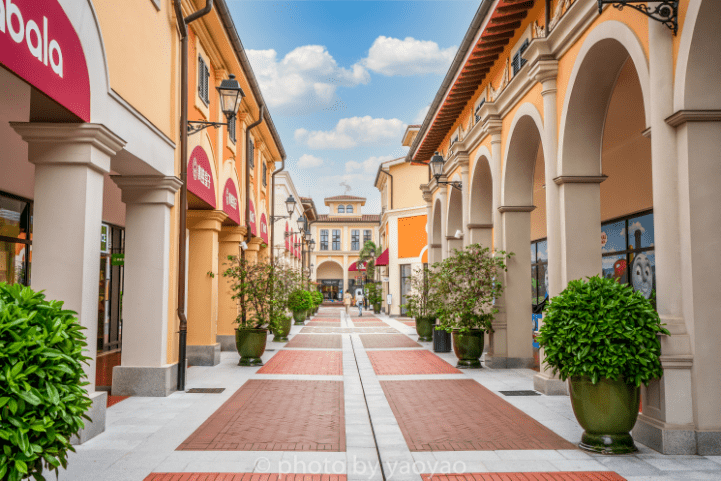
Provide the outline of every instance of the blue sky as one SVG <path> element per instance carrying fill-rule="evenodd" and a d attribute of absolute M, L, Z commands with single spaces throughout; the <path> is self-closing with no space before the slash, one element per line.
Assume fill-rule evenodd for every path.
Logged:
<path fill-rule="evenodd" d="M 229 0 L 228 4 L 288 156 L 286 163 L 300 195 L 313 197 L 321 214 L 327 212 L 322 198 L 346 192 L 341 181 L 352 187 L 351 194 L 369 198 L 363 213 L 376 213 L 380 211 L 379 194 L 373 183 L 379 162 L 406 155 L 407 149 L 401 146 L 401 136 L 408 124 L 420 123 L 428 106 L 435 95 L 478 6 L 478 1 L 354 1 L 302 1 L 288 2 Z"/>

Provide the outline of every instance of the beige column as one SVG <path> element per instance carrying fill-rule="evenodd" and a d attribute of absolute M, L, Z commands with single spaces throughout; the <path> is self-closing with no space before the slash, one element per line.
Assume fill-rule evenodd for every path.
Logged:
<path fill-rule="evenodd" d="M 189 231 L 188 277 L 188 321 L 187 356 L 189 364 L 201 366 L 214 366 L 220 363 L 220 345 L 217 340 L 219 270 L 218 265 L 218 238 L 222 223 L 228 217 L 224 212 L 216 210 L 193 210 L 187 212 L 187 224 Z"/>
<path fill-rule="evenodd" d="M 82 443 L 103 432 L 105 427 L 106 392 L 95 392 L 95 379 L 98 318 L 98 291 L 104 174 L 110 171 L 110 161 L 126 143 L 103 125 L 91 124 L 14 123 L 10 125 L 28 144 L 28 160 L 35 165 L 32 284 L 33 290 L 44 290 L 46 299 L 63 301 L 66 308 L 77 312 L 79 322 L 86 330 L 82 333 L 89 339 L 85 354 L 90 358 L 84 368 L 89 384 L 85 386 L 94 402 L 88 414 L 93 418 L 73 441 Z"/>
<path fill-rule="evenodd" d="M 444 185 L 437 188 L 438 195 L 441 202 L 440 208 L 441 216 L 441 239 L 434 239 L 434 244 L 441 244 L 441 259 L 437 259 L 439 261 L 448 257 L 447 228 L 447 214 L 448 196 L 447 187 Z"/>
<path fill-rule="evenodd" d="M 259 238 L 254 236 L 254 240 L 249 243 L 247 248 L 245 252 L 245 259 L 249 262 L 258 262 L 259 258 L 260 244 L 254 241 Z"/>
<path fill-rule="evenodd" d="M 467 225 L 470 239 L 466 245 L 479 243 L 484 247 L 491 247 L 493 244 L 493 224 L 475 224 L 469 223 Z"/>
<path fill-rule="evenodd" d="M 433 196 L 426 186 L 422 187 L 423 198 L 426 203 L 426 208 L 427 222 L 426 226 L 428 250 L 428 262 L 432 266 L 435 261 L 436 263 L 433 246 L 434 242 L 433 238 L 432 209 Z M 397 251 L 397 246 L 395 250 Z"/>
<path fill-rule="evenodd" d="M 240 257 L 240 244 L 245 238 L 246 227 L 242 226 L 222 226 L 218 238 L 219 243 L 218 278 L 218 314 L 217 341 L 221 347 L 221 351 L 235 351 L 235 332 L 239 310 L 238 301 L 231 298 L 234 294 L 232 287 L 233 281 L 229 278 L 223 276 L 223 272 L 230 266 L 229 256 Z"/>
<path fill-rule="evenodd" d="M 461 249 L 471 244 L 471 237 L 469 228 L 470 218 L 470 193 L 469 170 L 469 165 L 467 157 L 461 167 L 462 189 L 461 196 L 462 194 L 462 205 L 463 213 L 462 218 L 463 232 L 464 236 L 462 240 L 462 244 Z"/>
<path fill-rule="evenodd" d="M 112 179 L 122 191 L 122 200 L 126 206 L 122 342 L 122 364 L 113 369 L 112 391 L 114 395 L 153 396 L 167 396 L 177 389 L 177 363 L 168 364 L 167 358 L 168 340 L 168 305 L 170 292 L 176 281 L 170 274 L 171 240 L 171 209 L 175 201 L 175 192 L 183 185 L 177 177 L 152 176 L 113 176 Z"/>
<path fill-rule="evenodd" d="M 453 236 L 446 236 L 447 249 L 447 253 L 446 257 L 452 257 L 455 250 L 462 250 L 464 246 L 464 239 L 459 239 Z"/>

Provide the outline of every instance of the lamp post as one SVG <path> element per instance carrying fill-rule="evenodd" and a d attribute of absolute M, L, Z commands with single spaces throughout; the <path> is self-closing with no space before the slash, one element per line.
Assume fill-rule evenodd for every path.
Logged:
<path fill-rule="evenodd" d="M 228 126 L 234 120 L 242 99 L 245 95 L 234 74 L 230 74 L 228 79 L 224 79 L 217 88 L 220 99 L 221 109 L 228 121 L 224 123 L 219 122 L 197 121 L 187 121 L 188 135 L 192 135 L 209 127 L 217 128 L 223 126 Z"/>
<path fill-rule="evenodd" d="M 435 152 L 429 163 L 431 170 L 432 174 L 436 181 L 440 185 L 450 185 L 460 191 L 462 190 L 462 183 L 459 181 L 452 182 L 444 181 L 439 180 L 443 173 L 444 165 L 446 161 L 439 152 Z"/>

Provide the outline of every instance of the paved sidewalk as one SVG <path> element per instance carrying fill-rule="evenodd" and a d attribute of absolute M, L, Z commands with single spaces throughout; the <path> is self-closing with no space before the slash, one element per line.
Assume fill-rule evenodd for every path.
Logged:
<path fill-rule="evenodd" d="M 433 354 L 430 343 L 418 343 L 414 327 L 385 316 L 365 312 L 362 318 L 346 316 L 342 308 L 324 308 L 312 319 L 313 327 L 293 326 L 288 344 L 268 342 L 263 367 L 237 367 L 238 354 L 223 351 L 220 366 L 188 369 L 187 388 L 225 388 L 218 394 L 176 393 L 166 398 L 127 398 L 108 408 L 106 432 L 81 446 L 70 456 L 69 469 L 60 473 L 59 480 L 85 481 L 122 480 L 346 481 L 627 480 L 634 481 L 721 480 L 721 457 L 664 456 L 641 445 L 638 455 L 609 457 L 588 454 L 575 448 L 582 432 L 575 420 L 568 397 L 504 397 L 499 391 L 532 390 L 533 370 L 456 370 L 454 353 Z"/>

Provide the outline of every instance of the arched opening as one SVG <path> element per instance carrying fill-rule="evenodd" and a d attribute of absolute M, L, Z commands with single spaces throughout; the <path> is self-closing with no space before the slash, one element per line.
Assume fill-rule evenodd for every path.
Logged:
<path fill-rule="evenodd" d="M 316 277 L 320 290 L 323 295 L 325 301 L 341 300 L 344 277 L 343 267 L 335 261 L 331 260 L 326 260 L 319 265 L 316 269 Z"/>
<path fill-rule="evenodd" d="M 446 235 L 447 243 L 447 251 L 443 256 L 450 256 L 454 255 L 454 250 L 463 250 L 463 204 L 461 191 L 455 188 L 450 188 L 448 207 Z"/>
<path fill-rule="evenodd" d="M 346 208 L 346 213 L 348 213 L 352 214 L 354 211 L 353 206 L 351 205 L 347 205 Z"/>
<path fill-rule="evenodd" d="M 343 205 L 339 205 L 337 209 L 337 212 L 340 213 L 345 213 L 345 206 Z"/>
<path fill-rule="evenodd" d="M 493 230 L 493 180 L 489 160 L 486 155 L 481 155 L 475 162 L 470 188 L 469 230 L 470 236 L 469 244 L 473 244 L 478 243 L 485 247 L 492 247 L 493 241 L 492 228 Z"/>
<path fill-rule="evenodd" d="M 436 199 L 433 210 L 431 232 L 432 233 L 430 246 L 431 256 L 431 263 L 440 262 L 442 259 L 442 244 L 443 246 L 442 237 L 443 233 L 442 224 L 442 203 L 440 199 Z"/>

